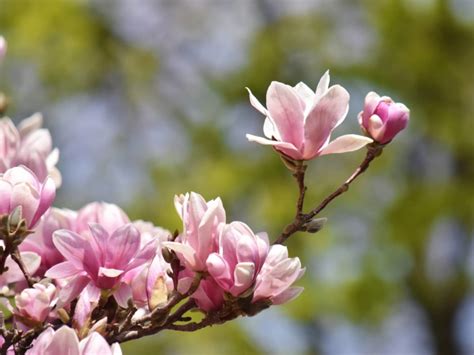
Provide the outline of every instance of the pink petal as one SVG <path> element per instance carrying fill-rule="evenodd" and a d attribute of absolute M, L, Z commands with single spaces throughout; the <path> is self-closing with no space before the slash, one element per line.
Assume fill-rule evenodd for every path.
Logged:
<path fill-rule="evenodd" d="M 87 355 L 85 354 L 108 355 L 112 355 L 112 351 L 109 345 L 105 339 L 97 332 L 93 332 L 87 337 L 83 339 L 80 343 L 81 354 Z"/>
<path fill-rule="evenodd" d="M 66 326 L 62 326 L 54 335 L 50 344 L 45 350 L 44 355 L 59 355 L 57 354 L 66 355 L 81 355 L 79 347 L 79 341 L 76 334 L 74 330 Z"/>
<path fill-rule="evenodd" d="M 45 277 L 56 279 L 68 278 L 69 277 L 74 276 L 81 272 L 82 270 L 77 268 L 74 264 L 74 263 L 67 261 L 65 261 L 53 266 L 45 273 Z"/>
<path fill-rule="evenodd" d="M 124 270 L 126 269 L 127 265 L 137 253 L 140 247 L 140 232 L 131 224 L 127 224 L 114 232 L 109 238 L 106 253 L 106 267 Z"/>
<path fill-rule="evenodd" d="M 74 316 L 74 320 L 77 325 L 81 328 L 86 324 L 92 312 L 95 308 L 100 298 L 100 289 L 95 286 L 91 283 L 89 283 L 80 295 L 77 303 L 75 309 Z"/>
<path fill-rule="evenodd" d="M 196 268 L 203 267 L 197 261 L 195 257 L 195 252 L 193 248 L 187 245 L 177 242 L 164 242 L 162 246 L 167 247 L 179 254 L 184 258 L 191 268 L 195 269 Z"/>
<path fill-rule="evenodd" d="M 364 107 L 361 117 L 362 124 L 365 128 L 369 127 L 369 119 L 373 114 L 375 110 L 379 103 L 382 99 L 377 93 L 373 92 L 369 92 L 366 96 L 365 98 Z"/>
<path fill-rule="evenodd" d="M 33 189 L 31 185 L 24 182 L 13 185 L 11 196 L 11 209 L 13 210 L 15 207 L 20 206 L 22 207 L 22 217 L 26 219 L 28 226 L 33 226 L 33 218 L 40 202 L 40 197 L 37 191 Z"/>
<path fill-rule="evenodd" d="M 329 70 L 327 70 L 320 79 L 320 80 L 317 86 L 315 94 L 316 100 L 318 100 L 328 91 L 330 80 Z"/>
<path fill-rule="evenodd" d="M 247 139 L 250 141 L 265 145 L 269 145 L 274 146 L 278 150 L 290 157 L 296 160 L 301 160 L 302 156 L 301 152 L 292 144 L 290 143 L 270 140 L 262 137 L 255 136 L 250 134 L 246 134 Z"/>
<path fill-rule="evenodd" d="M 40 202 L 32 221 L 30 226 L 34 226 L 39 219 L 51 206 L 55 198 L 56 192 L 56 186 L 53 180 L 49 177 L 47 177 L 42 187 L 40 194 Z"/>
<path fill-rule="evenodd" d="M 247 86 L 246 88 L 249 94 L 249 97 L 251 105 L 264 115 L 267 116 L 268 114 L 267 110 L 266 109 L 258 100 L 252 93 L 250 89 Z"/>
<path fill-rule="evenodd" d="M 209 273 L 218 284 L 223 288 L 227 290 L 232 285 L 233 281 L 230 272 L 229 267 L 226 261 L 222 256 L 216 253 L 212 253 L 208 258 L 206 262 L 206 265 Z"/>
<path fill-rule="evenodd" d="M 305 135 L 304 159 L 308 160 L 313 158 L 317 155 L 319 150 L 327 143 L 334 128 L 343 121 L 348 111 L 349 94 L 342 86 L 336 85 L 330 88 L 309 113 L 306 119 L 304 137 Z"/>
<path fill-rule="evenodd" d="M 304 127 L 304 108 L 298 96 L 292 87 L 278 82 L 272 82 L 267 91 L 267 106 L 271 119 L 275 124 L 278 131 L 283 142 L 292 143 L 296 148 L 300 148 L 303 144 Z"/>
<path fill-rule="evenodd" d="M 299 97 L 303 103 L 303 107 L 305 108 L 305 111 L 311 108 L 314 102 L 315 97 L 315 93 L 305 84 L 303 82 L 299 82 L 298 84 L 294 86 L 294 88 Z"/>
<path fill-rule="evenodd" d="M 84 265 L 85 259 L 95 259 L 96 257 L 93 252 L 92 255 L 85 255 L 85 251 L 90 248 L 90 242 L 82 236 L 71 231 L 63 229 L 56 231 L 53 235 L 53 243 L 60 253 L 64 256 L 66 260 L 74 264 L 77 269 L 82 270 Z"/>
<path fill-rule="evenodd" d="M 18 130 L 22 138 L 23 138 L 35 131 L 41 128 L 43 124 L 43 117 L 41 113 L 36 113 L 31 116 L 22 120 L 19 124 L 18 126 Z"/>
<path fill-rule="evenodd" d="M 79 295 L 90 282 L 90 278 L 86 276 L 82 275 L 78 275 L 71 280 L 66 283 L 64 287 L 60 290 L 59 294 L 58 307 L 61 307 L 68 304 Z"/>
<path fill-rule="evenodd" d="M 276 305 L 280 305 L 288 302 L 294 299 L 300 295 L 304 289 L 303 287 L 290 287 L 278 295 L 274 297 L 271 298 L 273 304 Z"/>
<path fill-rule="evenodd" d="M 9 182 L 0 178 L 0 214 L 6 214 L 11 212 L 10 205 L 11 195 L 13 186 Z"/>
<path fill-rule="evenodd" d="M 55 333 L 53 329 L 51 328 L 46 328 L 38 337 L 38 338 L 34 340 L 32 344 L 32 348 L 31 348 L 26 351 L 26 355 L 45 355 L 46 353 L 45 351 L 51 342 Z"/>
<path fill-rule="evenodd" d="M 252 284 L 254 279 L 255 271 L 255 264 L 251 262 L 243 262 L 236 265 L 234 272 L 234 286 L 230 292 L 235 296 L 237 296 L 248 289 Z"/>
<path fill-rule="evenodd" d="M 125 284 L 126 283 L 121 283 L 117 291 L 115 291 L 113 295 L 119 306 L 123 308 L 127 308 L 128 306 L 128 301 L 132 296 L 132 291 L 129 285 Z"/>
<path fill-rule="evenodd" d="M 347 135 L 341 136 L 331 142 L 321 151 L 319 155 L 323 155 L 339 153 L 349 152 L 357 150 L 373 142 L 373 140 L 367 137 L 362 136 L 358 135 L 351 134 Z"/>

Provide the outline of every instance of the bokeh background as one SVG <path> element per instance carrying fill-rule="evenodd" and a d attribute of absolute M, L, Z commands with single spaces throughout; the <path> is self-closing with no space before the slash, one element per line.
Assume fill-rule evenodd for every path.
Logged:
<path fill-rule="evenodd" d="M 274 237 L 293 216 L 297 186 L 271 149 L 246 142 L 245 133 L 260 133 L 263 120 L 249 104 L 244 87 L 249 86 L 262 101 L 272 79 L 294 84 L 302 80 L 314 88 L 325 69 L 331 69 L 332 83 L 340 83 L 351 92 L 351 110 L 339 134 L 358 131 L 356 115 L 361 110 L 365 94 L 372 89 L 404 103 L 412 109 L 410 127 L 394 141 L 352 189 L 324 211 L 329 220 L 325 230 L 315 235 L 297 235 L 288 243 L 292 255 L 299 255 L 308 269 L 301 283 L 307 289 L 299 298 L 286 306 L 273 308 L 257 316 L 190 334 L 165 333 L 123 345 L 125 354 L 369 354 L 474 354 L 474 73 L 474 2 L 470 0 L 380 0 L 376 1 L 330 0 L 87 0 L 0 0 L 0 31 L 9 41 L 9 54 L 0 67 L 0 87 L 13 100 L 8 113 L 17 121 L 40 110 L 61 152 L 60 166 L 64 181 L 55 205 L 77 209 L 89 201 L 102 200 L 120 204 L 132 218 L 148 219 L 171 230 L 180 226 L 172 204 L 173 194 L 194 190 L 209 198 L 221 196 L 231 219 L 247 221 L 255 230 L 268 230 Z M 312 162 L 309 170 L 307 208 L 315 204 L 345 179 L 363 158 L 364 151 L 338 156 L 327 156 Z"/>

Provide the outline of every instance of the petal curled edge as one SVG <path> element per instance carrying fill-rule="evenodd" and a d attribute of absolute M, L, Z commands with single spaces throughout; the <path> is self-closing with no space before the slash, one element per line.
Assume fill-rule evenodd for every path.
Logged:
<path fill-rule="evenodd" d="M 291 158 L 302 161 L 303 157 L 301 153 L 294 145 L 290 143 L 270 140 L 265 138 L 249 134 L 246 134 L 246 136 L 249 141 L 258 143 L 264 145 L 270 145 L 275 147 L 279 151 L 283 153 Z"/>
<path fill-rule="evenodd" d="M 349 152 L 357 150 L 373 142 L 373 140 L 367 137 L 362 136 L 353 134 L 348 135 L 340 136 L 328 144 L 325 148 L 320 151 L 318 155 L 323 155 L 341 153 Z"/>

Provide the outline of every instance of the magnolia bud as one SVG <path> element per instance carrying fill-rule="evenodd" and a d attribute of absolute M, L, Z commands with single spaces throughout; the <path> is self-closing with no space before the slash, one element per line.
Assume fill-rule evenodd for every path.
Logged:
<path fill-rule="evenodd" d="M 383 144 L 387 144 L 402 130 L 407 126 L 409 119 L 409 110 L 403 103 L 396 103 L 389 97 L 385 96 L 381 97 L 377 94 L 371 91 L 365 98 L 364 110 L 359 113 L 359 122 L 363 131 L 377 142 Z"/>
<path fill-rule="evenodd" d="M 305 231 L 311 233 L 316 233 L 320 231 L 323 227 L 327 221 L 327 218 L 323 217 L 324 218 L 317 218 L 313 219 L 304 225 Z"/>

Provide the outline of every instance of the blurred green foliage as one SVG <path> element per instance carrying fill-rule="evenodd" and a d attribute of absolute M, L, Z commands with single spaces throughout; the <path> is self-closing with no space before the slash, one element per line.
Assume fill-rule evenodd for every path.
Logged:
<path fill-rule="evenodd" d="M 302 14 L 276 17 L 261 9 L 264 24 L 253 33 L 246 64 L 233 71 L 209 76 L 206 82 L 229 107 L 248 101 L 243 87 L 248 86 L 263 101 L 267 86 L 273 80 L 294 83 L 302 80 L 313 86 L 326 68 L 330 68 L 333 80 L 364 94 L 372 88 L 407 104 L 413 115 L 408 131 L 394 141 L 361 180 L 324 212 L 329 221 L 325 229 L 316 235 L 296 235 L 289 243 L 291 254 L 300 256 L 309 269 L 302 283 L 307 289 L 298 299 L 282 308 L 287 315 L 308 329 L 308 335 L 317 334 L 319 317 L 341 314 L 364 327 L 377 327 L 397 303 L 407 300 L 415 302 L 425 315 L 434 350 L 439 354 L 460 354 L 455 337 L 455 319 L 461 305 L 472 291 L 473 282 L 467 266 L 474 225 L 474 141 L 472 137 L 474 110 L 474 83 L 471 66 L 474 61 L 474 25 L 457 19 L 448 0 L 433 1 L 431 5 L 415 6 L 409 1 L 384 0 L 380 1 L 338 1 L 331 16 L 314 11 Z M 96 11 L 92 2 L 58 0 L 30 1 L 0 0 L 0 32 L 10 40 L 9 60 L 37 67 L 42 86 L 51 102 L 79 92 L 108 87 L 118 82 L 126 100 L 132 108 L 144 98 L 159 94 L 151 78 L 160 75 L 159 53 L 125 43 L 112 29 L 104 13 Z M 193 154 L 166 161 L 150 161 L 148 172 L 156 189 L 138 194 L 125 209 L 134 218 L 147 219 L 171 229 L 180 228 L 179 221 L 172 207 L 172 197 L 178 193 L 194 190 L 209 198 L 222 196 L 230 219 L 243 219 L 256 230 L 267 230 L 274 237 L 293 216 L 297 186 L 271 149 L 259 146 L 237 149 L 229 144 L 226 131 L 233 128 L 223 123 L 222 112 L 216 109 L 206 122 L 196 122 L 180 110 L 177 96 L 173 118 L 183 134 L 176 139 L 188 141 Z M 191 334 L 163 334 L 124 345 L 125 354 L 251 354 L 265 351 L 245 333 L 246 319 Z M 363 151 L 343 156 L 325 157 L 313 162 L 309 170 L 307 208 L 316 203 L 347 177 L 363 157 Z M 443 279 L 434 279 L 428 266 L 429 248 L 434 228 L 445 219 L 455 222 L 461 232 L 454 242 L 461 250 L 453 270 Z M 349 16 L 356 12 L 374 40 L 360 59 L 344 58 L 344 47 L 334 52 L 337 41 L 348 36 L 347 30 L 341 30 L 338 16 Z M 345 277 L 331 282 L 315 275 L 316 265 L 333 249 L 358 249 L 357 270 Z M 351 227 L 344 227 L 344 222 L 355 218 L 368 226 L 363 240 L 351 237 Z M 347 274 L 352 263 L 332 264 L 334 274 Z M 438 161 L 437 151 L 447 156 L 449 169 Z M 312 344 L 311 353 L 321 352 L 317 344 Z M 360 110 L 363 103 L 351 103 Z M 354 116 L 347 119 L 356 127 Z M 15 83 L 6 81 L 6 90 Z M 14 101 L 13 109 L 22 104 Z"/>

